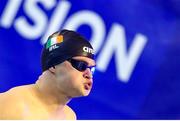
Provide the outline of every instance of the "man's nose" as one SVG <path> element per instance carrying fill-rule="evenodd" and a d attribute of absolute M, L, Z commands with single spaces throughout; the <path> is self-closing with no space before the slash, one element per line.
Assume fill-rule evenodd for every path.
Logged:
<path fill-rule="evenodd" d="M 83 72 L 83 77 L 90 79 L 94 78 L 93 77 L 91 70 L 88 68 Z"/>

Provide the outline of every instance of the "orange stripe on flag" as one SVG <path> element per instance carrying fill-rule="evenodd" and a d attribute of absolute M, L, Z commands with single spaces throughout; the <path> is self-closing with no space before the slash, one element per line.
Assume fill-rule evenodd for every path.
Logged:
<path fill-rule="evenodd" d="M 58 36 L 57 37 L 57 43 L 59 43 L 63 42 L 63 37 L 64 36 L 60 35 Z"/>

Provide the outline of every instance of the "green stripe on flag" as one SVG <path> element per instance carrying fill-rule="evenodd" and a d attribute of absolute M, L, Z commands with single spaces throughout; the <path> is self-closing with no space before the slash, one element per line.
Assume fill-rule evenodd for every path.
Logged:
<path fill-rule="evenodd" d="M 47 42 L 46 47 L 46 49 L 50 47 L 51 45 L 51 40 L 50 38 Z"/>

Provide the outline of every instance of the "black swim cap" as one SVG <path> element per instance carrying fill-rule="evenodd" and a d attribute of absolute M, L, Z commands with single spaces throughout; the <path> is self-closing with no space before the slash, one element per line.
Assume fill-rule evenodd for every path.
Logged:
<path fill-rule="evenodd" d="M 94 59 L 94 52 L 93 48 L 89 42 L 83 37 L 78 33 L 73 31 L 67 30 L 61 30 L 63 31 L 58 31 L 49 36 L 47 42 L 45 43 L 43 48 L 42 51 L 41 59 L 42 71 L 44 71 L 48 69 L 65 61 L 66 60 L 71 58 L 75 56 L 82 56 Z"/>

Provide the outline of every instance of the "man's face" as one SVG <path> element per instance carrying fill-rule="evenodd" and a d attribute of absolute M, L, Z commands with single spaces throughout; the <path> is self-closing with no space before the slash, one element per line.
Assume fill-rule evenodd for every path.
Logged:
<path fill-rule="evenodd" d="M 58 89 L 62 92 L 66 94 L 66 95 L 71 97 L 86 96 L 90 93 L 92 86 L 93 82 L 91 70 L 88 68 L 87 68 L 83 71 L 80 71 L 73 67 L 70 61 L 66 61 L 56 66 L 55 67 L 55 73 Z M 88 64 L 88 67 L 91 66 L 95 66 L 95 61 L 89 58 L 80 56 L 76 56 L 71 59 L 84 62 Z"/>

